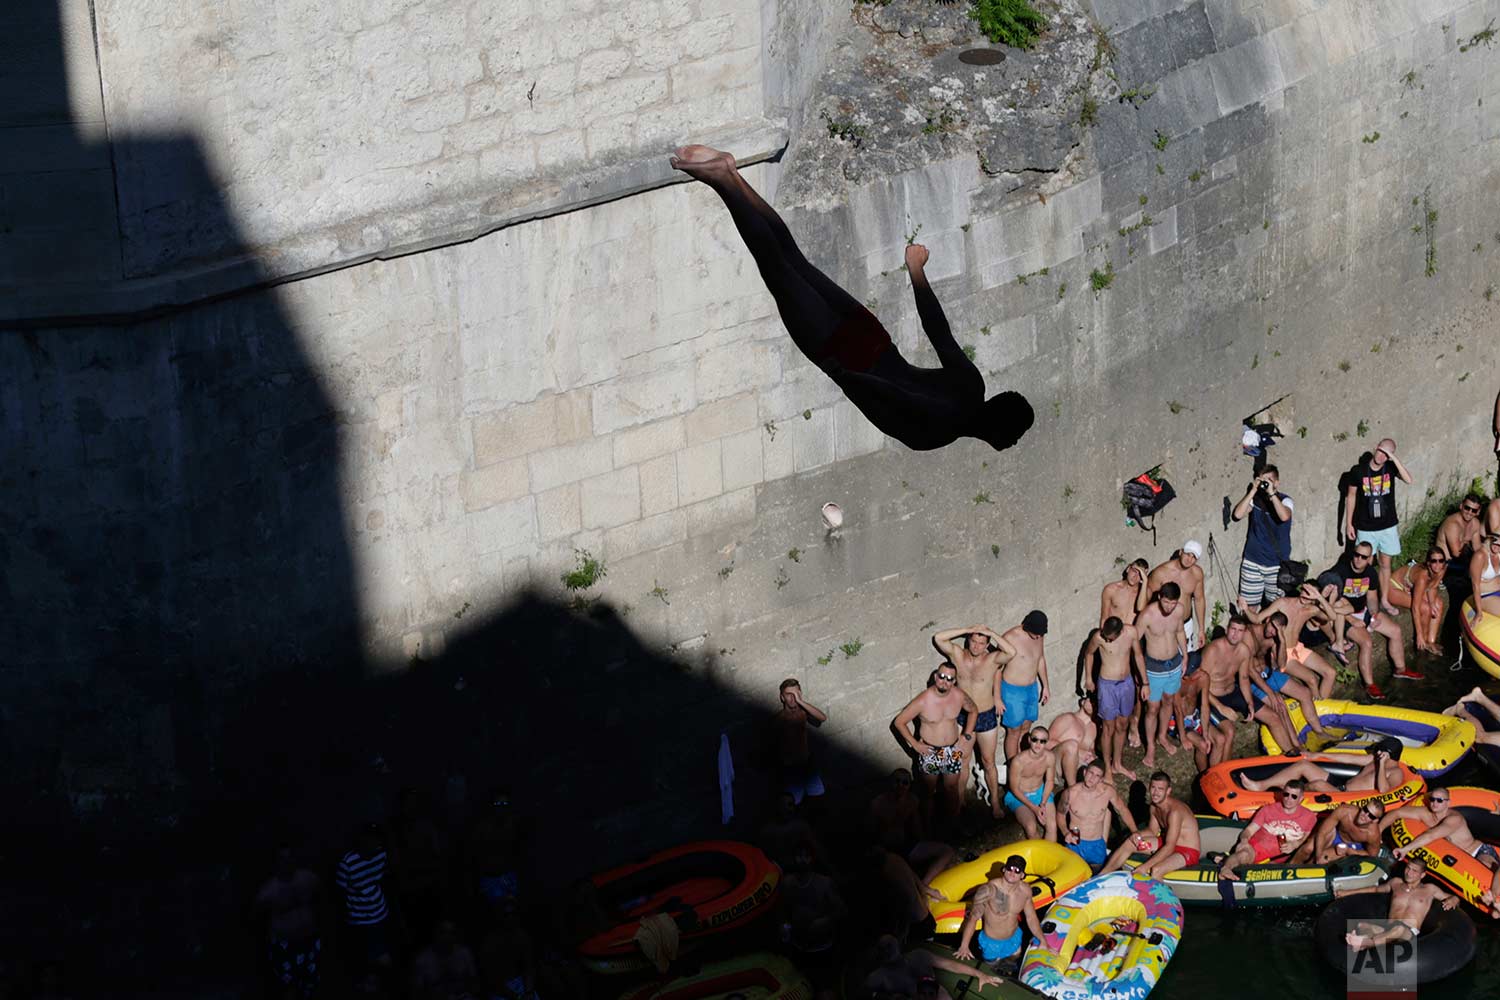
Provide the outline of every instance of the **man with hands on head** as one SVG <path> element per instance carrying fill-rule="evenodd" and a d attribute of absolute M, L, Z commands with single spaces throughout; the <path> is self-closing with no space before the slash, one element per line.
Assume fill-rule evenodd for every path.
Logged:
<path fill-rule="evenodd" d="M 985 776 L 993 819 L 999 819 L 1003 815 L 996 757 L 1000 720 L 1004 713 L 1000 698 L 1001 667 L 1016 655 L 1016 649 L 1009 641 L 986 626 L 973 625 L 940 631 L 933 636 L 933 645 L 957 669 L 958 683 L 979 709 L 974 730 L 976 751 Z M 959 721 L 962 726 L 967 719 L 960 715 Z"/>
<path fill-rule="evenodd" d="M 1344 539 L 1349 542 L 1368 542 L 1377 556 L 1380 606 L 1388 615 L 1395 615 L 1397 610 L 1390 600 L 1391 559 L 1401 552 L 1396 505 L 1395 481 L 1412 484 L 1413 478 L 1395 453 L 1394 439 L 1384 438 L 1377 445 L 1371 457 L 1356 464 L 1346 475 L 1344 522 Z"/>

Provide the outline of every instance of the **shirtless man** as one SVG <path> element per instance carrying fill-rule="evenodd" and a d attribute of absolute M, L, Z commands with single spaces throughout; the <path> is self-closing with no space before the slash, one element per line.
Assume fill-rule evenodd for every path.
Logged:
<path fill-rule="evenodd" d="M 1117 617 L 1124 623 L 1130 623 L 1145 606 L 1149 594 L 1145 584 L 1150 570 L 1149 563 L 1141 557 L 1126 565 L 1120 579 L 1104 586 L 1101 595 L 1100 627 L 1109 617 Z"/>
<path fill-rule="evenodd" d="M 1421 859 L 1421 850 L 1438 839 L 1445 839 L 1483 864 L 1492 873 L 1490 887 L 1480 895 L 1481 900 L 1490 907 L 1491 918 L 1500 919 L 1500 906 L 1494 905 L 1500 890 L 1500 854 L 1495 847 L 1476 838 L 1461 813 L 1451 808 L 1451 794 L 1446 786 L 1437 785 L 1428 787 L 1423 800 L 1402 807 L 1387 815 L 1381 823 L 1382 830 L 1389 828 L 1397 819 L 1415 819 L 1425 824 L 1428 828 L 1405 845 L 1394 849 L 1392 853 L 1397 860 Z"/>
<path fill-rule="evenodd" d="M 1297 636 L 1296 642 L 1288 644 L 1285 671 L 1315 692 L 1318 699 L 1330 698 L 1337 678 L 1336 669 L 1307 645 L 1309 639 L 1327 639 L 1321 630 L 1333 621 L 1335 612 L 1315 585 L 1304 583 L 1296 594 L 1282 596 L 1262 610 L 1251 608 L 1241 600 L 1236 603 L 1240 612 L 1252 624 L 1261 625 L 1273 614 L 1280 612 L 1287 619 L 1286 636 Z"/>
<path fill-rule="evenodd" d="M 306 1000 L 316 992 L 319 981 L 318 963 L 321 949 L 318 919 L 319 879 L 313 872 L 297 865 L 290 845 L 279 845 L 275 852 L 275 871 L 256 894 L 255 906 L 266 916 L 269 939 L 268 952 L 272 971 L 286 1000 Z"/>
<path fill-rule="evenodd" d="M 1016 755 L 1022 735 L 1030 725 L 1038 720 L 1041 706 L 1046 705 L 1050 696 L 1050 686 L 1044 649 L 1044 638 L 1048 631 L 1048 617 L 1039 610 L 1031 610 L 1025 617 L 1021 625 L 1007 630 L 1002 638 L 1016 652 L 1003 666 L 1000 691 L 1002 720 L 1006 730 L 1004 747 L 1007 760 Z"/>
<path fill-rule="evenodd" d="M 1059 762 L 1062 786 L 1069 786 L 1079 781 L 1079 767 L 1094 760 L 1097 755 L 1097 728 L 1094 718 L 1094 705 L 1092 699 L 1087 693 L 1079 697 L 1079 706 L 1075 711 L 1061 713 L 1049 725 L 1050 740 Z"/>
<path fill-rule="evenodd" d="M 1237 880 L 1240 876 L 1233 870 L 1241 866 L 1261 863 L 1289 855 L 1309 839 L 1317 824 L 1317 816 L 1301 803 L 1306 784 L 1298 779 L 1290 779 L 1282 786 L 1280 801 L 1269 803 L 1259 808 L 1241 832 L 1234 847 L 1220 867 L 1218 875 L 1221 880 Z"/>
<path fill-rule="evenodd" d="M 1399 749 L 1400 744 L 1392 740 L 1393 744 L 1377 745 L 1371 754 L 1338 754 L 1338 761 L 1349 763 L 1363 762 L 1360 771 L 1343 783 L 1341 788 L 1330 781 L 1328 772 L 1314 762 L 1306 760 L 1296 761 L 1260 780 L 1243 777 L 1239 780 L 1242 786 L 1253 791 L 1263 791 L 1276 787 L 1289 780 L 1299 779 L 1305 782 L 1307 790 L 1315 792 L 1346 791 L 1372 791 L 1383 793 L 1401 785 L 1404 779 L 1397 760 L 1399 753 L 1394 758 L 1390 749 Z"/>
<path fill-rule="evenodd" d="M 1112 781 L 1116 773 L 1135 781 L 1135 774 L 1123 766 L 1122 757 L 1129 723 L 1135 709 L 1147 691 L 1147 677 L 1139 643 L 1139 634 L 1133 625 L 1123 623 L 1120 617 L 1113 615 L 1105 619 L 1089 639 L 1085 653 L 1085 662 L 1091 664 L 1096 653 L 1101 659 L 1097 687 L 1090 672 L 1085 679 L 1085 690 L 1095 692 L 1099 718 L 1103 726 L 1103 753 L 1106 780 Z"/>
<path fill-rule="evenodd" d="M 893 771 L 889 777 L 886 789 L 871 799 L 868 809 L 868 824 L 873 841 L 888 851 L 904 857 L 925 884 L 950 865 L 955 855 L 952 848 L 940 842 L 925 840 L 919 801 L 911 791 L 912 776 L 909 770 L 902 768 Z"/>
<path fill-rule="evenodd" d="M 1177 696 L 1181 686 L 1187 649 L 1185 626 L 1189 605 L 1180 601 L 1180 588 L 1176 582 L 1167 582 L 1157 591 L 1154 599 L 1137 617 L 1136 628 L 1143 634 L 1145 662 L 1148 678 L 1146 732 L 1146 752 L 1142 762 L 1148 767 L 1154 767 L 1157 743 L 1165 746 L 1169 755 L 1176 754 L 1177 748 L 1168 741 L 1167 734 L 1174 715 L 1181 719 Z"/>
<path fill-rule="evenodd" d="M 1291 729 L 1290 715 L 1285 709 L 1284 697 L 1291 697 L 1298 701 L 1310 731 L 1322 737 L 1328 736 L 1316 706 L 1316 692 L 1287 671 L 1292 634 L 1286 615 L 1273 611 L 1258 628 L 1249 631 L 1249 636 L 1255 641 L 1256 657 L 1262 668 L 1262 676 L 1267 687 L 1279 697 L 1267 700 L 1267 706 L 1275 710 L 1278 717 L 1288 728 L 1293 739 L 1292 746 L 1302 747 L 1301 734 Z"/>
<path fill-rule="evenodd" d="M 1149 563 L 1144 558 L 1137 558 L 1122 570 L 1122 579 L 1106 585 L 1101 594 L 1101 606 L 1100 627 L 1111 617 L 1117 617 L 1125 625 L 1131 625 L 1145 606 L 1150 595 L 1146 582 L 1150 569 Z M 1121 727 L 1126 732 L 1129 746 L 1136 749 L 1141 746 L 1139 727 L 1143 699 L 1132 701 L 1129 721 Z M 1086 658 L 1086 669 L 1092 676 L 1092 660 Z"/>
<path fill-rule="evenodd" d="M 993 819 L 1000 819 L 1002 813 L 996 757 L 998 726 L 997 704 L 999 699 L 1000 668 L 1016 655 L 1016 649 L 1004 638 L 982 624 L 939 632 L 932 639 L 933 644 L 957 669 L 959 685 L 979 709 L 974 731 L 977 754 L 985 776 Z"/>
<path fill-rule="evenodd" d="M 1156 771 L 1151 775 L 1147 790 L 1152 810 L 1146 829 L 1129 837 L 1113 852 L 1100 874 L 1120 870 L 1131 853 L 1153 851 L 1146 862 L 1135 870 L 1143 878 L 1158 877 L 1165 873 L 1196 865 L 1201 857 L 1200 832 L 1196 818 L 1188 805 L 1171 795 L 1171 777 L 1163 771 Z"/>
<path fill-rule="evenodd" d="M 1476 544 L 1485 531 L 1481 515 L 1484 504 L 1484 498 L 1474 493 L 1470 493 L 1463 498 L 1457 511 L 1444 518 L 1439 527 L 1433 543 L 1450 562 L 1465 560 L 1471 555 Z"/>
<path fill-rule="evenodd" d="M 1037 726 L 1029 732 L 1027 745 L 1008 761 L 1006 804 L 1021 824 L 1028 838 L 1035 839 L 1045 834 L 1045 840 L 1056 841 L 1056 809 L 1053 796 L 1058 754 L 1048 746 L 1050 735 L 1047 727 Z"/>
<path fill-rule="evenodd" d="M 932 684 L 911 700 L 893 720 L 892 727 L 898 738 L 916 757 L 917 768 L 928 794 L 924 803 L 924 818 L 928 829 L 932 829 L 933 799 L 940 799 L 937 817 L 945 823 L 957 815 L 960 809 L 966 757 L 974 741 L 973 730 L 979 713 L 973 701 L 957 684 L 957 672 L 951 663 L 945 661 L 934 671 Z M 960 725 L 958 719 L 961 712 L 967 712 L 966 721 Z"/>
<path fill-rule="evenodd" d="M 779 686 L 780 706 L 773 720 L 778 756 L 782 771 L 783 789 L 792 795 L 795 803 L 800 805 L 804 798 L 818 797 L 824 794 L 824 785 L 812 761 L 808 740 L 808 726 L 821 726 L 829 718 L 824 712 L 804 699 L 799 681 L 795 678 L 786 678 Z"/>
<path fill-rule="evenodd" d="M 1063 792 L 1060 801 L 1064 822 L 1064 843 L 1097 870 L 1109 857 L 1107 842 L 1110 828 L 1110 809 L 1114 811 L 1131 836 L 1137 829 L 1134 817 L 1112 783 L 1106 782 L 1104 765 L 1096 759 L 1085 766 L 1082 782 L 1072 785 Z"/>
<path fill-rule="evenodd" d="M 1206 619 L 1205 578 L 1202 567 L 1197 565 L 1203 554 L 1201 543 L 1190 539 L 1168 560 L 1154 568 L 1149 575 L 1146 588 L 1149 593 L 1158 593 L 1168 583 L 1176 584 L 1188 610 L 1183 624 L 1188 643 L 1184 648 L 1184 653 L 1196 650 L 1201 647 L 1203 634 L 1201 626 Z"/>
<path fill-rule="evenodd" d="M 1285 701 L 1268 685 L 1259 652 L 1260 646 L 1253 631 L 1246 627 L 1242 643 L 1250 654 L 1237 662 L 1237 676 L 1234 689 L 1223 695 L 1210 694 L 1208 700 L 1213 711 L 1225 719 L 1234 722 L 1257 720 L 1265 724 L 1271 731 L 1278 744 L 1289 750 L 1304 751 L 1298 733 L 1293 729 Z M 1264 627 L 1275 627 L 1282 617 L 1274 613 Z"/>
<path fill-rule="evenodd" d="M 1317 865 L 1328 865 L 1351 855 L 1378 855 L 1381 848 L 1381 821 L 1385 812 L 1385 804 L 1377 798 L 1360 804 L 1346 803 L 1324 813 L 1312 837 L 1306 839 L 1289 860 L 1292 865 L 1303 865 L 1311 862 Z"/>
<path fill-rule="evenodd" d="M 1022 941 L 1021 921 L 1025 922 L 1034 939 L 1041 940 L 1043 935 L 1033 904 L 1031 888 L 1025 882 L 1025 860 L 1019 855 L 1012 855 L 1005 861 L 1000 878 L 991 879 L 977 889 L 969 906 L 960 930 L 959 944 L 954 953 L 955 959 L 971 960 L 975 957 L 970 944 L 974 941 L 976 924 L 983 924 L 977 935 L 977 948 L 983 961 L 992 965 L 1019 954 Z"/>
<path fill-rule="evenodd" d="M 1363 894 L 1388 894 L 1392 897 L 1388 915 L 1391 923 L 1388 927 L 1362 921 L 1345 936 L 1346 944 L 1356 952 L 1398 940 L 1415 940 L 1432 904 L 1437 901 L 1444 910 L 1453 910 L 1459 902 L 1457 897 L 1432 884 L 1422 883 L 1427 867 L 1424 861 L 1412 859 L 1405 864 L 1400 881 L 1392 879 L 1376 886 L 1354 889 L 1335 889 L 1335 898 Z"/>
<path fill-rule="evenodd" d="M 1206 770 L 1201 764 L 1216 765 L 1228 759 L 1233 744 L 1237 715 L 1222 710 L 1222 706 L 1233 706 L 1248 718 L 1249 708 L 1240 708 L 1239 692 L 1241 671 L 1248 668 L 1253 655 L 1251 645 L 1246 641 L 1246 623 L 1238 617 L 1231 617 L 1225 628 L 1225 635 L 1210 641 L 1203 651 L 1200 670 L 1194 677 L 1202 678 L 1203 692 L 1200 704 L 1200 731 L 1209 743 L 1207 762 L 1200 761 L 1200 770 Z"/>

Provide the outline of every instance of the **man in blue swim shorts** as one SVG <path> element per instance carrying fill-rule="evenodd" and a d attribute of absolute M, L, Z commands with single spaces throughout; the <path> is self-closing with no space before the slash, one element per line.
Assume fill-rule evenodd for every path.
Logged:
<path fill-rule="evenodd" d="M 976 944 L 981 958 L 990 965 L 1020 954 L 1023 939 L 1022 921 L 1036 940 L 1042 937 L 1041 926 L 1033 905 L 1031 888 L 1025 881 L 1026 862 L 1020 855 L 1011 855 L 1004 864 L 998 877 L 992 878 L 976 890 L 961 927 L 959 945 L 953 955 L 960 960 L 972 960 L 975 956 L 970 944 Z"/>
<path fill-rule="evenodd" d="M 1066 788 L 1059 799 L 1065 833 L 1064 843 L 1097 870 L 1107 861 L 1109 854 L 1107 839 L 1110 828 L 1110 809 L 1114 811 L 1130 834 L 1134 834 L 1137 829 L 1133 816 L 1112 783 L 1104 781 L 1104 765 L 1096 759 L 1085 766 L 1082 781 Z"/>
<path fill-rule="evenodd" d="M 1184 624 L 1188 613 L 1188 605 L 1181 602 L 1181 590 L 1175 582 L 1164 583 L 1134 623 L 1142 634 L 1149 690 L 1146 725 L 1146 752 L 1142 762 L 1148 767 L 1155 767 L 1155 753 L 1158 742 L 1165 747 L 1170 756 L 1178 749 L 1167 740 L 1174 716 L 1180 720 L 1183 713 L 1177 696 L 1182 684 L 1184 656 L 1188 647 Z"/>
<path fill-rule="evenodd" d="M 1046 727 L 1036 726 L 1031 730 L 1025 747 L 1009 760 L 1007 774 L 1008 790 L 1004 800 L 1022 826 L 1028 838 L 1035 839 L 1044 835 L 1047 840 L 1056 841 L 1056 809 L 1052 798 L 1057 767 L 1057 753 L 1049 746 L 1050 734 Z"/>
<path fill-rule="evenodd" d="M 986 797 L 994 820 L 1002 816 L 996 753 L 999 732 L 998 677 L 1002 665 L 1015 656 L 1016 650 L 1007 640 L 982 624 L 939 631 L 932 639 L 933 644 L 957 670 L 958 684 L 979 709 L 974 729 L 974 747 L 984 773 L 985 785 L 980 789 L 982 798 Z M 967 716 L 960 712 L 959 725 L 965 725 Z"/>
<path fill-rule="evenodd" d="M 1006 631 L 1001 638 L 1016 651 L 1004 664 L 1000 683 L 1001 720 L 1006 729 L 1004 745 L 1006 760 L 1014 757 L 1019 750 L 1021 739 L 1029 727 L 1039 719 L 1040 707 L 1047 704 L 1050 696 L 1050 686 L 1044 652 L 1044 638 L 1048 630 L 1048 618 L 1041 610 L 1031 610 L 1021 624 Z"/>

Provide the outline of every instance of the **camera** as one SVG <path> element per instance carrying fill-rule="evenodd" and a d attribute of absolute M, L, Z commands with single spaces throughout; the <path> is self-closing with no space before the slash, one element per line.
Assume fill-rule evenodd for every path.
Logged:
<path fill-rule="evenodd" d="M 1268 491 L 1270 487 L 1268 481 L 1264 479 L 1258 479 L 1256 483 L 1256 489 L 1263 492 Z"/>

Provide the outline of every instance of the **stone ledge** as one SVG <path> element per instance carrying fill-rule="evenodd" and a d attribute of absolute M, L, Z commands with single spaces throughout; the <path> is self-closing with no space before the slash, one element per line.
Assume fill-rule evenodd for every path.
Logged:
<path fill-rule="evenodd" d="M 555 181 L 541 179 L 503 193 L 475 193 L 437 206 L 425 205 L 378 220 L 348 220 L 336 229 L 301 235 L 296 242 L 190 269 L 144 279 L 15 289 L 0 297 L 0 328 L 31 328 L 135 321 L 250 290 L 288 283 L 374 261 L 391 259 L 475 240 L 508 227 L 601 204 L 689 180 L 668 166 L 669 149 L 660 149 L 577 171 Z M 785 119 L 759 118 L 688 138 L 733 151 L 743 166 L 776 158 L 789 141 Z M 333 261 L 324 260 L 330 240 L 345 250 Z"/>

